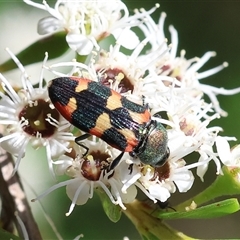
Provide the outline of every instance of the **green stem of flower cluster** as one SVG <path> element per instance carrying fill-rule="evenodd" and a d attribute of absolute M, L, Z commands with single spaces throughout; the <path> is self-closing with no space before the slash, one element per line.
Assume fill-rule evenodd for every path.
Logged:
<path fill-rule="evenodd" d="M 149 213 L 149 210 L 144 203 L 137 200 L 134 201 L 134 202 L 126 205 L 127 209 L 123 211 L 127 217 L 131 220 L 143 238 L 143 239 L 156 240 L 167 239 L 172 240 L 170 239 L 177 240 L 189 240 L 194 239 L 187 236 L 182 233 L 175 230 L 171 228 L 167 225 L 161 220 L 155 217 Z"/>
<path fill-rule="evenodd" d="M 85 62 L 87 58 L 87 56 L 86 55 L 82 55 L 76 54 L 76 61 L 80 63 L 85 63 Z"/>
<path fill-rule="evenodd" d="M 222 169 L 224 174 L 223 175 L 219 175 L 211 185 L 203 191 L 192 198 L 174 207 L 177 211 L 184 211 L 188 205 L 189 207 L 193 201 L 199 206 L 200 205 L 210 201 L 218 197 L 223 196 L 227 196 L 231 195 L 238 194 L 240 193 L 240 183 L 238 180 L 236 181 L 237 174 L 240 170 L 237 168 L 229 168 L 225 166 Z"/>

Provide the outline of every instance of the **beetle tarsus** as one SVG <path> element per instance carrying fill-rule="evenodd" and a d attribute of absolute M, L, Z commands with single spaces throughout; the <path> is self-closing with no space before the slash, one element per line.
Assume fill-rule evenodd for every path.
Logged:
<path fill-rule="evenodd" d="M 124 152 L 121 152 L 118 157 L 117 157 L 114 159 L 109 167 L 109 171 L 113 170 L 119 163 L 124 154 Z"/>
<path fill-rule="evenodd" d="M 84 134 L 75 138 L 75 143 L 80 146 L 86 150 L 84 154 L 83 153 L 83 157 L 84 157 L 88 154 L 89 148 L 83 144 L 79 142 L 81 141 L 91 136 L 92 135 L 85 133 L 87 134 Z"/>

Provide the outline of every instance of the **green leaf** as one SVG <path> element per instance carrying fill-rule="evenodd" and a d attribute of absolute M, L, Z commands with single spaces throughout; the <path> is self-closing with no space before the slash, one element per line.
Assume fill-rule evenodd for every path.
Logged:
<path fill-rule="evenodd" d="M 142 238 L 145 240 L 159 240 L 159 237 L 157 237 L 153 234 L 150 232 L 146 235 L 148 236 L 142 235 Z"/>
<path fill-rule="evenodd" d="M 120 220 L 121 214 L 122 213 L 121 208 L 117 205 L 113 204 L 107 195 L 103 190 L 98 189 L 97 192 L 99 196 L 102 203 L 103 208 L 105 212 L 108 217 L 112 222 L 116 222 Z"/>
<path fill-rule="evenodd" d="M 205 219 L 221 217 L 239 211 L 240 208 L 238 200 L 236 198 L 232 198 L 204 206 L 194 209 L 195 210 L 176 212 L 169 212 L 169 213 L 161 211 L 154 212 L 153 215 L 161 219 L 169 219 L 167 220 L 174 219 Z"/>
<path fill-rule="evenodd" d="M 174 208 L 178 211 L 185 211 L 185 207 L 190 205 L 193 201 L 199 206 L 209 202 L 210 201 L 219 197 L 226 196 L 236 195 L 239 194 L 240 190 L 240 184 L 238 176 L 240 171 L 240 169 L 236 167 L 233 168 L 225 166 L 222 168 L 223 174 L 224 175 L 218 175 L 214 182 L 210 184 L 207 188 L 193 197 L 178 205 Z"/>
<path fill-rule="evenodd" d="M 59 32 L 45 38 L 39 40 L 32 44 L 22 51 L 16 55 L 17 57 L 24 66 L 35 63 L 43 61 L 45 52 L 48 52 L 49 58 L 49 59 L 53 59 L 58 57 L 64 54 L 69 48 L 69 47 L 65 39 L 66 33 L 64 32 Z M 0 65 L 0 72 L 4 72 L 17 68 L 16 64 L 15 63 L 12 59 L 7 60 L 7 61 Z"/>
<path fill-rule="evenodd" d="M 17 240 L 21 240 L 21 238 L 17 237 L 19 236 L 13 235 L 14 234 L 8 232 L 3 229 L 0 229 L 0 239 L 8 239 Z"/>

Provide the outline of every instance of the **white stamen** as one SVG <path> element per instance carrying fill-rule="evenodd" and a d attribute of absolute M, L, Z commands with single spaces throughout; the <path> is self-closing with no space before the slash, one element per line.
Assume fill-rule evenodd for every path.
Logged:
<path fill-rule="evenodd" d="M 135 185 L 142 190 L 145 195 L 155 203 L 157 202 L 157 200 L 149 194 L 149 193 L 140 183 L 136 182 L 135 181 Z"/>
<path fill-rule="evenodd" d="M 138 173 L 134 175 L 133 174 L 132 178 L 131 178 L 126 182 L 124 184 L 121 190 L 122 192 L 122 193 L 126 194 L 127 193 L 127 189 L 141 177 L 141 173 Z"/>
<path fill-rule="evenodd" d="M 20 227 L 24 238 L 24 240 L 29 240 L 29 236 L 27 232 L 26 228 L 23 222 L 20 217 L 19 217 L 17 212 L 15 212 L 15 216 Z"/>
<path fill-rule="evenodd" d="M 14 102 L 18 103 L 22 102 L 21 101 L 19 97 L 12 87 L 4 76 L 0 73 L 0 78 L 2 81 L 2 86 L 4 90 L 11 98 Z"/>
<path fill-rule="evenodd" d="M 198 73 L 198 79 L 202 79 L 210 76 L 213 75 L 227 67 L 228 67 L 228 63 L 226 62 L 223 63 L 223 64 L 216 67 L 200 73 Z"/>
<path fill-rule="evenodd" d="M 126 210 L 126 207 L 124 206 L 122 201 L 121 198 L 120 194 L 116 186 L 116 184 L 117 184 L 115 179 L 114 178 L 110 178 L 112 179 L 109 179 L 109 182 L 111 186 L 112 190 L 114 193 L 116 199 L 117 199 L 116 203 L 124 210 Z"/>
<path fill-rule="evenodd" d="M 200 58 L 198 62 L 194 64 L 188 69 L 188 73 L 193 73 L 198 71 L 210 58 L 216 56 L 216 52 L 212 52 L 214 51 L 210 52 L 210 51 L 208 52 L 207 52 Z"/>
<path fill-rule="evenodd" d="M 72 200 L 72 202 L 70 206 L 69 211 L 64 215 L 69 216 L 71 214 L 76 204 L 76 202 L 78 198 L 80 193 L 83 188 L 87 183 L 87 181 L 83 181 L 76 191 Z"/>
<path fill-rule="evenodd" d="M 15 174 L 18 169 L 20 162 L 21 161 L 25 151 L 27 145 L 29 141 L 29 139 L 25 139 L 23 143 L 22 144 L 21 148 L 18 154 L 18 156 L 16 160 L 14 168 L 12 174 L 12 176 Z"/>
<path fill-rule="evenodd" d="M 116 205 L 117 203 L 113 197 L 111 193 L 104 183 L 102 181 L 98 181 L 97 184 L 99 184 L 101 187 L 105 192 L 110 199 L 112 203 Z"/>
<path fill-rule="evenodd" d="M 44 76 L 43 78 L 44 74 L 44 66 L 46 65 L 48 58 L 48 54 L 49 53 L 45 52 L 45 57 L 43 61 L 42 66 L 40 73 L 39 80 L 39 88 L 42 89 L 43 89 L 43 84 Z"/>
<path fill-rule="evenodd" d="M 172 60 L 176 58 L 178 43 L 178 34 L 175 28 L 171 25 L 169 26 L 169 30 L 171 34 L 171 42 L 173 47 L 172 48 L 170 52 L 171 56 L 170 54 L 171 61 Z"/>
<path fill-rule="evenodd" d="M 52 117 L 51 118 L 51 114 L 47 114 L 47 118 L 45 118 L 45 121 L 49 122 L 51 125 L 57 128 L 58 128 L 59 124 L 59 122 L 55 119 Z"/>
<path fill-rule="evenodd" d="M 69 179 L 71 180 L 67 180 L 63 182 L 61 182 L 57 184 L 56 184 L 45 191 L 41 194 L 39 195 L 35 198 L 30 201 L 33 202 L 34 202 L 41 199 L 42 198 L 46 196 L 50 193 L 59 188 L 75 182 L 79 180 L 77 179 Z"/>

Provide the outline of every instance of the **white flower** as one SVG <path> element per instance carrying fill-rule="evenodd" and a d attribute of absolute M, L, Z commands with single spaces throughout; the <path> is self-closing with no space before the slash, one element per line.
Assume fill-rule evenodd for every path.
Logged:
<path fill-rule="evenodd" d="M 90 79 L 90 80 L 99 82 L 104 85 L 107 86 L 136 103 L 142 105 L 144 98 L 147 94 L 152 95 L 152 93 L 156 91 L 156 87 L 162 91 L 166 91 L 163 88 L 169 89 L 163 83 L 164 80 L 173 82 L 175 78 L 169 77 L 152 75 L 148 74 L 148 69 L 154 62 L 150 59 L 146 58 L 144 62 L 142 55 L 140 55 L 149 40 L 147 37 L 132 51 L 130 55 L 125 54 L 120 51 L 121 46 L 118 42 L 114 45 L 110 45 L 109 52 L 102 49 L 99 53 L 94 52 L 89 56 L 90 60 L 88 64 L 80 63 L 75 60 L 71 62 L 63 62 L 44 67 L 57 76 L 73 76 L 73 75 Z M 73 67 L 69 73 L 65 74 L 56 70 L 61 67 L 69 67 Z M 158 57 L 164 57 L 166 51 L 158 53 Z M 162 87 L 158 85 L 162 83 Z M 152 81 L 154 85 L 152 88 Z"/>
<path fill-rule="evenodd" d="M 153 65 L 154 67 L 154 59 L 151 59 L 142 54 L 145 47 L 149 41 L 149 37 L 147 37 L 128 55 L 121 52 L 121 46 L 117 41 L 115 45 L 111 45 L 108 51 L 101 50 L 98 57 L 95 61 L 94 66 L 96 71 L 98 75 L 98 81 L 116 91 L 127 97 L 131 100 L 140 104 L 142 104 L 142 99 L 144 95 L 144 85 L 152 80 L 153 76 L 148 73 L 149 69 Z M 168 50 L 159 50 L 157 55 L 155 56 L 159 59 L 164 57 Z M 164 79 L 170 79 L 163 76 L 163 78 L 155 74 L 154 76 L 161 81 Z M 152 89 L 153 92 L 156 89 Z"/>
<path fill-rule="evenodd" d="M 229 146 L 228 140 L 237 140 L 234 138 L 224 137 L 218 136 L 216 139 L 216 146 L 218 154 L 219 157 L 223 164 L 229 167 L 240 167 L 240 145 L 237 145 L 230 149 L 230 144 Z"/>
<path fill-rule="evenodd" d="M 175 161 L 184 157 L 194 152 L 198 152 L 200 156 L 198 163 L 194 163 L 195 167 L 198 167 L 197 172 L 202 179 L 211 160 L 215 161 L 217 168 L 217 174 L 221 171 L 220 161 L 215 156 L 212 146 L 214 145 L 216 137 L 219 131 L 223 130 L 219 127 L 213 127 L 207 128 L 210 122 L 219 117 L 219 114 L 214 112 L 212 108 L 212 104 L 207 104 L 200 96 L 194 97 L 188 94 L 189 90 L 176 80 L 171 83 L 171 85 L 165 86 L 163 85 L 161 80 L 156 77 L 149 83 L 144 84 L 143 96 L 145 96 L 145 100 L 150 106 L 152 115 L 155 114 L 160 114 L 166 112 L 168 119 L 160 119 L 160 121 L 168 126 L 167 130 L 168 134 L 168 145 L 170 150 L 171 156 Z"/>
<path fill-rule="evenodd" d="M 106 143 L 101 140 L 96 141 L 95 136 L 92 141 L 86 140 L 82 143 L 89 149 L 87 157 L 82 157 L 82 152 L 86 152 L 77 146 L 76 150 L 76 157 L 62 157 L 53 164 L 57 165 L 56 172 L 59 175 L 65 174 L 72 178 L 72 179 L 56 184 L 35 199 L 33 200 L 37 200 L 43 197 L 60 187 L 66 186 L 67 195 L 72 201 L 69 211 L 66 215 L 70 215 L 73 210 L 75 205 L 82 205 L 86 203 L 88 199 L 92 198 L 95 188 L 102 188 L 110 199 L 114 205 L 119 205 L 121 208 L 126 209 L 124 203 L 132 202 L 135 198 L 137 193 L 135 186 L 130 186 L 128 190 L 124 194 L 121 190 L 123 186 L 123 182 L 131 176 L 130 170 L 128 169 L 129 165 L 122 160 L 121 167 L 117 166 L 114 170 L 109 170 L 110 162 L 119 155 L 119 151 L 110 147 Z"/>
<path fill-rule="evenodd" d="M 121 39 L 121 44 L 130 49 L 134 48 L 139 41 L 135 33 L 130 28 L 131 26 L 135 26 L 141 21 L 137 19 L 144 14 L 140 14 L 130 17 L 127 7 L 122 1 L 118 0 L 104 1 L 106 0 L 85 0 L 81 1 L 61 0 L 57 1 L 54 8 L 51 8 L 44 0 L 42 5 L 29 0 L 24 0 L 25 3 L 46 11 L 52 16 L 46 17 L 40 20 L 38 24 L 38 30 L 39 34 L 45 34 L 52 33 L 56 31 L 65 30 L 67 33 L 66 39 L 71 49 L 82 55 L 87 55 L 91 52 L 93 48 L 100 49 L 97 42 L 111 34 L 116 38 L 122 35 L 125 35 Z M 155 8 L 146 13 L 149 14 L 156 9 Z M 131 42 L 127 40 L 131 38 Z"/>
<path fill-rule="evenodd" d="M 170 26 L 169 29 L 171 36 L 171 49 L 168 54 L 165 55 L 164 58 L 156 59 L 157 54 L 161 45 L 161 50 L 167 49 L 168 47 L 165 40 L 164 27 L 164 22 L 166 17 L 166 13 L 162 13 L 160 18 L 158 24 L 156 24 L 150 15 L 146 15 L 145 20 L 139 27 L 140 27 L 146 36 L 152 36 L 149 39 L 151 46 L 151 48 L 147 54 L 148 58 L 155 59 L 155 66 L 150 68 L 150 71 L 154 71 L 157 75 L 162 76 L 169 76 L 175 78 L 180 82 L 181 82 L 181 86 L 187 89 L 189 94 L 193 96 L 193 97 L 200 96 L 204 93 L 207 94 L 211 101 L 216 112 L 226 117 L 227 113 L 220 108 L 216 95 L 220 94 L 227 95 L 232 95 L 240 92 L 240 87 L 231 90 L 227 90 L 223 88 L 219 88 L 207 85 L 200 82 L 200 80 L 215 74 L 220 71 L 229 65 L 225 62 L 221 65 L 203 72 L 198 72 L 201 67 L 212 57 L 217 54 L 214 52 L 208 52 L 204 54 L 201 58 L 195 57 L 191 59 L 186 59 L 185 57 L 186 51 L 182 50 L 179 57 L 177 56 L 178 40 L 178 34 L 176 30 L 173 26 Z M 167 81 L 164 84 L 168 85 L 172 83 Z"/>
<path fill-rule="evenodd" d="M 170 197 L 170 190 L 165 186 L 164 182 L 159 181 L 158 177 L 155 177 L 155 169 L 154 169 L 149 166 L 145 166 L 143 169 L 141 179 L 140 177 L 139 182 L 135 183 L 146 195 L 150 199 L 154 201 L 156 204 L 157 200 L 164 202 Z M 166 162 L 165 166 L 167 164 Z"/>
<path fill-rule="evenodd" d="M 96 71 L 99 76 L 99 81 L 106 86 L 108 86 L 112 89 L 126 96 L 126 95 L 130 97 L 131 93 L 137 97 L 137 89 L 140 89 L 142 85 L 142 79 L 145 73 L 148 64 L 145 62 L 145 68 L 141 65 L 140 65 L 138 61 L 138 57 L 141 52 L 148 41 L 148 39 L 146 39 L 140 43 L 129 56 L 125 54 L 120 51 L 121 46 L 118 42 L 114 45 L 115 46 L 111 45 L 108 52 L 104 50 L 100 51 L 98 59 L 95 60 L 94 66 Z"/>
<path fill-rule="evenodd" d="M 64 153 L 70 151 L 69 146 L 69 141 L 73 141 L 74 139 L 72 135 L 69 131 L 70 124 L 60 116 L 58 112 L 53 107 L 49 100 L 46 86 L 43 86 L 43 72 L 40 73 L 39 88 L 33 88 L 32 84 L 30 83 L 29 78 L 24 68 L 17 58 L 7 49 L 8 52 L 17 65 L 22 74 L 21 79 L 23 88 L 17 92 L 12 87 L 1 73 L 0 76 L 1 85 L 6 94 L 1 93 L 0 108 L 0 124 L 6 126 L 5 131 L 5 135 L 0 140 L 1 146 L 9 152 L 17 156 L 16 165 L 14 171 L 14 173 L 17 169 L 21 159 L 24 156 L 27 144 L 30 143 L 34 148 L 45 147 L 46 149 L 47 157 L 50 168 L 51 168 L 51 159 L 55 158 Z M 47 54 L 43 63 L 44 65 L 47 60 Z"/>
<path fill-rule="evenodd" d="M 176 161 L 196 151 L 200 154 L 199 161 L 191 166 L 198 167 L 197 171 L 199 176 L 203 177 L 211 160 L 215 161 L 217 168 L 217 174 L 221 171 L 220 161 L 216 158 L 212 148 L 214 144 L 217 133 L 222 130 L 220 127 L 214 127 L 208 128 L 209 123 L 213 120 L 219 117 L 219 114 L 215 114 L 212 108 L 212 104 L 206 104 L 200 95 L 194 96 L 188 93 L 191 89 L 186 88 L 182 83 L 171 77 L 158 76 L 151 74 L 144 76 L 146 68 L 140 68 L 138 64 L 138 54 L 141 50 L 143 45 L 138 48 L 131 56 L 126 56 L 119 51 L 119 44 L 111 48 L 109 52 L 103 52 L 100 56 L 98 60 L 92 59 L 89 65 L 85 65 L 81 63 L 73 62 L 68 62 L 55 64 L 50 67 L 45 67 L 58 76 L 65 75 L 53 70 L 58 67 L 63 66 L 71 66 L 72 70 L 68 75 L 73 75 L 81 77 L 86 77 L 94 81 L 99 81 L 126 96 L 131 100 L 142 104 L 142 96 L 144 96 L 144 101 L 149 105 L 152 115 L 166 112 L 168 119 L 159 118 L 160 122 L 168 126 L 168 145 L 170 149 L 171 157 Z M 130 72 L 127 76 L 127 67 L 129 67 Z M 167 86 L 164 81 L 171 82 Z M 122 73 L 122 78 L 118 78 L 120 74 L 118 73 Z"/>
<path fill-rule="evenodd" d="M 152 200 L 156 203 L 157 201 L 166 202 L 171 195 L 171 193 L 175 193 L 177 185 L 179 192 L 187 192 L 192 186 L 194 181 L 194 177 L 192 173 L 187 166 L 185 166 L 186 162 L 182 159 L 176 160 L 170 158 L 166 161 L 168 162 L 161 167 L 155 168 L 155 169 L 147 165 L 143 166 L 141 170 L 141 176 L 135 184 L 138 187 L 145 193 L 148 198 Z"/>
<path fill-rule="evenodd" d="M 114 176 L 118 179 L 122 179 L 116 185 L 122 202 L 124 202 L 122 195 L 130 190 L 134 190 L 136 185 L 139 188 L 153 201 L 158 201 L 165 202 L 177 188 L 181 192 L 187 192 L 192 186 L 194 179 L 193 175 L 190 169 L 197 167 L 197 175 L 203 180 L 204 175 L 207 170 L 210 161 L 215 161 L 217 174 L 221 173 L 221 163 L 214 149 L 214 145 L 218 134 L 223 129 L 217 126 L 213 127 L 209 127 L 210 122 L 219 117 L 223 112 L 218 107 L 216 96 L 213 94 L 221 92 L 214 91 L 207 94 L 214 95 L 211 104 L 206 103 L 203 98 L 203 92 L 207 93 L 207 89 L 214 89 L 210 87 L 205 89 L 199 81 L 201 74 L 197 74 L 198 69 L 211 57 L 212 53 L 208 53 L 200 60 L 195 63 L 196 59 L 186 60 L 183 53 L 180 58 L 176 57 L 177 43 L 177 31 L 172 27 L 171 32 L 173 40 L 173 46 L 169 53 L 169 48 L 164 38 L 163 30 L 160 31 L 162 35 L 161 42 L 157 42 L 154 46 L 154 39 L 146 37 L 130 55 L 123 54 L 120 50 L 121 44 L 117 42 L 115 46 L 111 46 L 109 52 L 103 50 L 98 54 L 92 53 L 90 63 L 86 65 L 82 63 L 70 62 L 55 64 L 49 67 L 45 67 L 58 76 L 73 76 L 85 77 L 94 81 L 99 81 L 125 96 L 132 101 L 137 101 L 140 105 L 147 103 L 152 116 L 156 114 L 161 115 L 166 117 L 155 116 L 166 128 L 168 136 L 168 146 L 170 150 L 170 156 L 167 162 L 163 167 L 168 167 L 167 171 L 167 176 L 161 172 L 162 167 L 155 170 L 151 167 L 140 163 L 137 164 L 132 158 L 128 159 L 124 158 L 120 164 L 114 169 Z M 193 153 L 196 152 L 200 155 L 193 163 L 187 164 L 183 158 Z M 54 69 L 64 66 L 69 66 L 73 68 L 69 74 L 63 74 Z M 150 17 L 146 17 L 146 22 L 142 31 L 153 31 L 149 26 L 153 26 L 151 22 Z M 153 47 L 150 52 L 144 53 L 144 47 L 149 41 Z M 126 159 L 128 164 L 132 163 L 130 174 L 126 169 Z M 220 66 L 212 71 L 218 72 L 224 66 Z M 163 27 L 164 19 L 161 19 L 160 27 Z M 204 72 L 205 76 L 210 72 Z M 233 90 L 232 94 L 239 90 Z M 140 100 L 144 95 L 144 101 Z"/>

